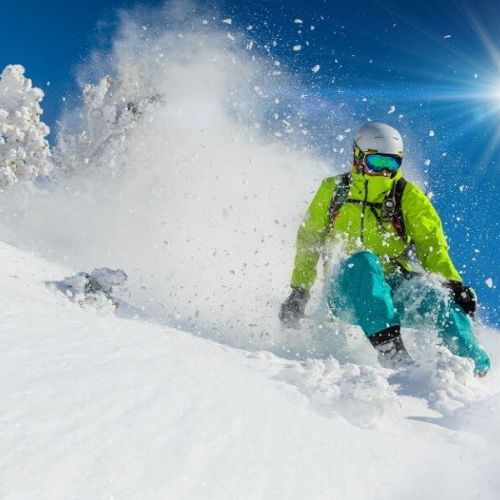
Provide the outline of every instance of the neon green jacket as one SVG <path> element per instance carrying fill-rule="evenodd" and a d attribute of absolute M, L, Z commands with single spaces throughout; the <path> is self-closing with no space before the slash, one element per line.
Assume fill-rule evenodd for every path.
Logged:
<path fill-rule="evenodd" d="M 404 255 L 408 244 L 413 243 L 417 255 L 423 267 L 429 272 L 438 274 L 447 280 L 462 281 L 450 258 L 440 218 L 428 197 L 416 186 L 410 182 L 406 184 L 401 203 L 406 232 L 409 242 L 405 243 L 397 234 L 390 221 L 381 223 L 367 206 L 355 203 L 344 203 L 334 221 L 333 228 L 329 228 L 329 209 L 336 187 L 336 179 L 331 177 L 324 180 L 309 206 L 306 216 L 298 231 L 296 255 L 291 284 L 293 288 L 302 287 L 308 290 L 312 287 L 317 276 L 317 265 L 320 255 L 327 257 L 340 239 L 343 244 L 343 249 L 349 254 L 365 249 L 373 251 L 377 255 L 387 275 L 399 266 L 412 270 Z M 348 197 L 375 203 L 381 203 L 390 192 L 392 186 L 402 175 L 400 169 L 394 178 L 364 175 L 353 170 L 351 183 Z"/>

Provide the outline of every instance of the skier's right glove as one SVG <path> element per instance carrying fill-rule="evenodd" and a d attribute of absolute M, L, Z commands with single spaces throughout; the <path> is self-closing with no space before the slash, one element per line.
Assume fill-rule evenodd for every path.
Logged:
<path fill-rule="evenodd" d="M 473 316 L 477 306 L 477 298 L 475 292 L 471 287 L 465 286 L 462 282 L 454 281 L 449 281 L 446 285 L 452 292 L 453 297 L 456 304 L 462 308 L 467 315 Z"/>
<path fill-rule="evenodd" d="M 310 297 L 310 292 L 302 288 L 293 288 L 291 294 L 281 306 L 279 317 L 282 323 L 286 326 L 297 328 L 299 319 L 304 317 L 305 308 Z"/>

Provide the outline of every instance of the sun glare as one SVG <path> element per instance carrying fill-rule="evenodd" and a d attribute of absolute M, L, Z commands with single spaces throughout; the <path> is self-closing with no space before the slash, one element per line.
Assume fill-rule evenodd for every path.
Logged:
<path fill-rule="evenodd" d="M 496 87 L 494 91 L 494 96 L 499 106 L 500 104 L 500 80 L 498 83 L 497 81 Z"/>

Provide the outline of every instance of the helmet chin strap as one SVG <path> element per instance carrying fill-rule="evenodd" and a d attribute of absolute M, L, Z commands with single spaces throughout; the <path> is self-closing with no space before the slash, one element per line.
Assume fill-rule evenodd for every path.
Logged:
<path fill-rule="evenodd" d="M 356 172 L 364 174 L 365 167 L 359 163 L 355 155 L 353 161 L 353 166 L 356 171 Z"/>

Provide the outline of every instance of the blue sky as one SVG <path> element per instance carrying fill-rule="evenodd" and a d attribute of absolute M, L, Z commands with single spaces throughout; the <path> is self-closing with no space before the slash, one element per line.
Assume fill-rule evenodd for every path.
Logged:
<path fill-rule="evenodd" d="M 416 139 L 413 162 L 426 169 L 435 203 L 444 220 L 454 259 L 465 280 L 476 287 L 493 323 L 500 324 L 498 291 L 485 285 L 485 279 L 491 277 L 496 284 L 500 283 L 498 267 L 499 228 L 498 216 L 500 135 L 500 86 L 500 5 L 497 0 L 465 1 L 345 1 L 247 0 L 243 2 L 222 0 L 218 2 L 197 2 L 218 17 L 231 17 L 235 28 L 244 29 L 249 23 L 256 26 L 255 36 L 264 40 L 274 38 L 280 43 L 273 49 L 290 72 L 300 76 L 304 86 L 321 97 L 324 106 L 344 100 L 349 103 L 356 124 L 369 117 L 391 123 Z M 44 120 L 53 128 L 63 105 L 63 96 L 79 96 L 74 73 L 94 48 L 107 49 L 117 26 L 117 11 L 135 6 L 153 6 L 163 3 L 159 1 L 138 2 L 132 0 L 42 1 L 3 0 L 0 21 L 0 67 L 13 62 L 24 65 L 30 78 L 46 92 Z M 301 43 L 304 49 L 294 53 L 289 47 Z M 315 64 L 321 64 L 321 71 L 316 74 L 310 71 Z M 293 22 L 298 18 L 305 22 L 302 27 Z M 427 168 L 424 163 L 427 158 L 432 162 Z M 396 112 L 387 115 L 392 105 Z"/>

